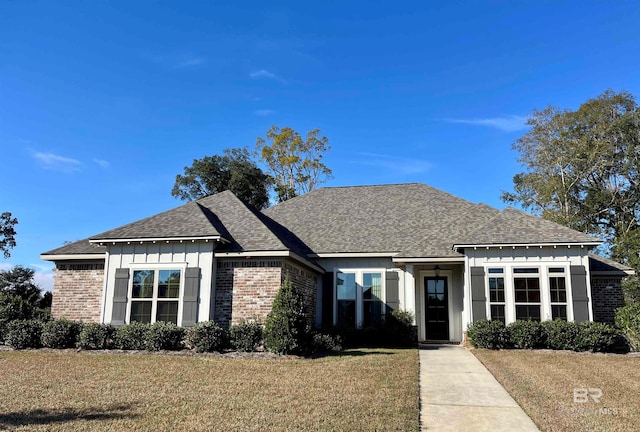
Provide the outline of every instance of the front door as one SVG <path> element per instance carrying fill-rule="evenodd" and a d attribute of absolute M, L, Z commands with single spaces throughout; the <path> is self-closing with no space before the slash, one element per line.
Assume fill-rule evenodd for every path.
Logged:
<path fill-rule="evenodd" d="M 425 277 L 424 281 L 425 291 L 425 308 L 426 340 L 449 340 L 448 296 L 447 293 L 447 278 L 441 277 Z"/>

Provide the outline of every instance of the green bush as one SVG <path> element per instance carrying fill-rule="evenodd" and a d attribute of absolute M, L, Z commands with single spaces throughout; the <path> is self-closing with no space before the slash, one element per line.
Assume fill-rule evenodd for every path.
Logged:
<path fill-rule="evenodd" d="M 17 320 L 25 320 L 33 318 L 34 311 L 34 307 L 18 295 L 11 295 L 0 293 L 0 343 L 4 342 L 7 330 L 7 325 L 11 322 Z"/>
<path fill-rule="evenodd" d="M 509 341 L 508 345 L 511 347 L 521 349 L 532 349 L 544 347 L 546 342 L 544 330 L 540 322 L 531 320 L 518 320 L 511 323 L 507 326 L 509 333 Z"/>
<path fill-rule="evenodd" d="M 580 328 L 577 323 L 557 319 L 552 321 L 545 321 L 541 323 L 545 333 L 546 343 L 546 348 L 557 350 L 567 350 L 580 351 Z"/>
<path fill-rule="evenodd" d="M 5 339 L 6 344 L 16 349 L 37 348 L 41 347 L 41 336 L 44 324 L 41 320 L 15 320 L 7 324 L 7 331 Z"/>
<path fill-rule="evenodd" d="M 494 321 L 483 319 L 469 325 L 467 331 L 467 336 L 470 342 L 473 346 L 479 348 L 498 349 L 509 348 L 509 332 L 502 321 L 492 320 Z"/>
<path fill-rule="evenodd" d="M 254 351 L 261 345 L 263 338 L 263 327 L 259 322 L 254 320 L 255 321 L 243 321 L 237 324 L 232 325 L 229 330 L 230 343 L 233 348 L 239 351 L 249 352 Z"/>
<path fill-rule="evenodd" d="M 151 325 L 149 324 L 137 322 L 133 322 L 117 328 L 114 340 L 114 346 L 119 349 L 126 350 L 141 350 L 145 349 L 147 338 Z"/>
<path fill-rule="evenodd" d="M 301 292 L 287 279 L 282 284 L 274 300 L 272 308 L 266 319 L 264 333 L 264 345 L 267 350 L 279 354 L 307 354 L 311 349 L 311 331 L 307 325 L 304 307 L 304 300 Z"/>
<path fill-rule="evenodd" d="M 324 352 L 339 352 L 343 350 L 343 342 L 341 336 L 328 333 L 318 332 L 313 332 L 312 337 L 312 348 L 313 352 L 317 353 Z"/>
<path fill-rule="evenodd" d="M 618 309 L 616 313 L 615 321 L 616 325 L 622 332 L 628 343 L 631 350 L 636 351 L 640 351 L 640 302 L 635 302 Z"/>
<path fill-rule="evenodd" d="M 145 349 L 149 351 L 172 350 L 180 350 L 184 347 L 183 343 L 185 336 L 185 329 L 172 323 L 159 321 L 151 325 L 146 335 L 145 344 Z"/>
<path fill-rule="evenodd" d="M 576 348 L 581 351 L 602 352 L 613 352 L 620 340 L 620 331 L 606 324 L 598 322 L 582 322 L 578 324 L 579 330 L 579 334 L 577 341 Z"/>
<path fill-rule="evenodd" d="M 108 349 L 112 348 L 116 331 L 116 328 L 109 324 L 88 323 L 84 325 L 79 335 L 78 347 L 83 349 L 90 350 Z"/>
<path fill-rule="evenodd" d="M 219 352 L 226 348 L 228 338 L 225 330 L 213 321 L 207 321 L 198 324 L 187 330 L 186 342 L 198 352 L 210 352 L 217 351 Z"/>
<path fill-rule="evenodd" d="M 383 346 L 396 347 L 409 347 L 417 345 L 417 327 L 413 325 L 413 315 L 410 311 L 394 310 L 393 312 L 385 317 L 382 328 L 381 343 L 382 341 Z"/>
<path fill-rule="evenodd" d="M 70 321 L 63 318 L 61 319 L 56 319 L 48 322 L 44 325 L 41 336 L 41 342 L 44 347 L 61 349 L 72 348 L 76 347 L 78 342 L 78 338 L 83 325 L 80 322 Z"/>

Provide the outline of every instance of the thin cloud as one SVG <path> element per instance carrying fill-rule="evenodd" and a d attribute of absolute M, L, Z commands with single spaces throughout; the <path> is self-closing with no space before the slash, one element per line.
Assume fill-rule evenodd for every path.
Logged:
<path fill-rule="evenodd" d="M 71 173 L 79 171 L 82 164 L 79 160 L 58 155 L 51 153 L 33 152 L 32 155 L 40 164 L 44 169 L 68 173 Z"/>
<path fill-rule="evenodd" d="M 53 291 L 54 276 L 54 272 L 50 266 L 44 266 L 32 263 L 30 267 L 35 269 L 34 280 L 35 284 L 37 285 L 45 291 Z"/>
<path fill-rule="evenodd" d="M 255 110 L 254 112 L 256 116 L 263 117 L 271 115 L 275 113 L 275 111 L 268 109 L 262 109 L 260 110 Z"/>
<path fill-rule="evenodd" d="M 406 158 L 389 155 L 373 153 L 357 153 L 364 158 L 354 161 L 362 165 L 367 165 L 385 168 L 402 175 L 410 175 L 423 173 L 429 171 L 433 165 L 430 161 L 411 158 Z"/>
<path fill-rule="evenodd" d="M 187 68 L 192 67 L 199 66 L 205 63 L 206 59 L 203 57 L 188 56 L 188 57 L 179 62 L 177 65 L 178 68 Z"/>
<path fill-rule="evenodd" d="M 286 81 L 277 75 L 269 71 L 264 69 L 261 69 L 250 73 L 249 76 L 250 78 L 255 80 L 260 79 L 268 79 L 277 81 L 281 83 L 285 83 Z"/>
<path fill-rule="evenodd" d="M 101 167 L 105 169 L 110 167 L 110 163 L 108 161 L 95 158 L 94 157 L 93 162 L 97 164 Z"/>
<path fill-rule="evenodd" d="M 203 65 L 207 60 L 205 57 L 196 55 L 190 52 L 174 53 L 157 54 L 153 53 L 143 52 L 141 54 L 144 59 L 157 64 L 165 68 L 174 69 L 185 69 L 192 68 Z"/>
<path fill-rule="evenodd" d="M 498 117 L 488 118 L 464 119 L 445 119 L 443 120 L 452 123 L 456 123 L 490 127 L 498 129 L 505 132 L 511 132 L 523 130 L 528 128 L 526 116 L 510 115 Z"/>

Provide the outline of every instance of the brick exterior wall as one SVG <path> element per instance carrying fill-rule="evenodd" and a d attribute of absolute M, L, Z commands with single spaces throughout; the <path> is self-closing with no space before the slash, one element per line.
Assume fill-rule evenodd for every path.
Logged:
<path fill-rule="evenodd" d="M 214 318 L 217 323 L 226 328 L 245 319 L 255 319 L 264 322 L 271 309 L 273 301 L 283 281 L 287 275 L 294 285 L 301 289 L 304 294 L 309 323 L 313 324 L 315 317 L 315 287 L 316 275 L 302 268 L 280 260 L 270 260 L 252 260 L 234 261 L 218 260 L 215 285 Z"/>
<path fill-rule="evenodd" d="M 66 318 L 70 320 L 89 322 L 100 322 L 101 301 L 104 279 L 104 261 L 74 262 L 56 262 L 51 312 L 54 318 Z"/>
<path fill-rule="evenodd" d="M 615 313 L 617 308 L 624 306 L 624 298 L 621 283 L 621 277 L 611 276 L 592 276 L 591 281 L 591 285 L 593 312 L 594 321 L 614 324 Z"/>

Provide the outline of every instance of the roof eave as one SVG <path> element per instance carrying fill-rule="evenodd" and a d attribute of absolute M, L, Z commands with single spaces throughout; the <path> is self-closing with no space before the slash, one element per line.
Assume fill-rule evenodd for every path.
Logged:
<path fill-rule="evenodd" d="M 540 247 L 538 248 L 565 246 L 569 248 L 577 246 L 582 248 L 587 247 L 591 248 L 601 245 L 603 241 L 591 241 L 589 242 L 549 242 L 527 243 L 506 243 L 484 244 L 455 244 L 451 247 L 455 250 L 467 248 L 484 248 L 488 249 L 493 248 L 512 248 L 525 247 L 523 248 Z"/>
<path fill-rule="evenodd" d="M 179 242 L 189 242 L 203 241 L 207 242 L 212 241 L 218 241 L 222 243 L 231 243 L 228 239 L 218 235 L 213 236 L 200 236 L 178 237 L 157 237 L 143 238 L 145 237 L 137 238 L 92 238 L 88 240 L 92 244 L 106 244 L 110 243 L 114 244 L 119 243 L 138 243 Z"/>
<path fill-rule="evenodd" d="M 106 252 L 96 254 L 41 254 L 39 259 L 46 261 L 52 261 L 77 260 L 90 260 L 105 259 Z"/>

